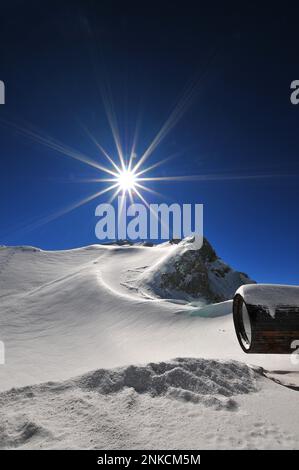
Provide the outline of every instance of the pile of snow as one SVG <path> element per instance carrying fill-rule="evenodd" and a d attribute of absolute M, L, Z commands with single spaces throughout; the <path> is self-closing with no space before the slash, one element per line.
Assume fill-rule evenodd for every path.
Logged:
<path fill-rule="evenodd" d="M 258 285 L 252 285 L 242 286 L 235 292 L 242 296 L 247 304 L 257 305 L 263 307 L 274 319 L 276 310 L 285 307 L 290 307 L 299 308 L 299 286 L 283 285 L 260 284 Z"/>
<path fill-rule="evenodd" d="M 86 375 L 73 382 L 80 388 L 91 390 L 96 390 L 100 393 L 106 394 L 120 391 L 126 387 L 132 388 L 138 393 L 149 393 L 153 396 L 163 395 L 216 407 L 230 407 L 234 405 L 233 401 L 221 401 L 220 397 L 230 397 L 234 395 L 248 393 L 256 391 L 256 373 L 246 365 L 236 362 L 223 362 L 219 361 L 189 358 L 179 358 L 168 362 L 152 363 L 145 366 L 138 366 L 132 365 L 128 367 L 111 370 L 99 370 Z"/>
<path fill-rule="evenodd" d="M 109 370 L 101 369 L 64 382 L 52 382 L 8 391 L 0 393 L 0 449 L 37 449 L 66 448 L 101 449 L 211 449 L 298 448 L 299 442 L 298 428 L 299 416 L 297 392 L 278 385 L 241 363 L 234 361 L 229 362 L 185 358 L 139 366 L 132 366 Z"/>

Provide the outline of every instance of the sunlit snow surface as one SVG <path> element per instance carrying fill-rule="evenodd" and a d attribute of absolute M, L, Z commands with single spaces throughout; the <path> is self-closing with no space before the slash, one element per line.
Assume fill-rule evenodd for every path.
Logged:
<path fill-rule="evenodd" d="M 288 356 L 248 356 L 241 351 L 234 333 L 230 302 L 208 305 L 206 300 L 161 299 L 149 287 L 146 278 L 160 262 L 182 248 L 167 244 L 157 247 L 133 246 L 95 246 L 60 252 L 47 252 L 28 247 L 0 248 L 0 340 L 5 342 L 6 363 L 0 366 L 0 385 L 2 390 L 15 389 L 1 394 L 0 447 L 17 447 L 36 448 L 43 447 L 164 448 L 244 448 L 299 447 L 299 425 L 298 392 L 278 385 L 243 364 L 248 363 L 270 370 L 293 371 L 292 380 L 296 380 L 298 365 L 292 364 Z M 35 385 L 46 381 L 58 383 Z"/>

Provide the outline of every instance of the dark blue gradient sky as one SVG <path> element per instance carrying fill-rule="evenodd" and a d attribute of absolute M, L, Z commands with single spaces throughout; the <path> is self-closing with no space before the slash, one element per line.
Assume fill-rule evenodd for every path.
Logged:
<path fill-rule="evenodd" d="M 46 224 L 39 224 L 47 217 L 102 188 L 98 183 L 84 183 L 77 180 L 105 176 L 96 170 L 42 145 L 17 132 L 9 122 L 28 129 L 33 126 L 41 132 L 104 164 L 105 160 L 84 131 L 84 125 L 116 159 L 116 153 L 102 102 L 101 89 L 110 90 L 119 124 L 124 150 L 128 151 L 137 119 L 141 119 L 137 154 L 141 155 L 165 121 L 185 89 L 192 83 L 197 83 L 191 105 L 151 156 L 148 165 L 175 153 L 177 157 L 152 172 L 152 176 L 219 174 L 229 176 L 273 176 L 244 179 L 227 179 L 216 181 L 162 182 L 151 184 L 152 188 L 162 193 L 168 201 L 204 203 L 204 232 L 222 258 L 260 282 L 298 283 L 298 244 L 299 106 L 290 104 L 290 82 L 299 78 L 297 12 L 285 3 L 282 11 L 252 3 L 246 8 L 225 2 L 167 2 L 63 1 L 57 2 L 13 1 L 1 8 L 0 31 L 0 78 L 6 84 L 6 104 L 0 107 L 1 202 L 0 243 L 11 245 L 29 244 L 48 249 L 70 248 L 98 242 L 94 234 L 96 205 L 107 200 L 106 195 Z M 157 196 L 147 195 L 149 202 L 162 202 Z"/>

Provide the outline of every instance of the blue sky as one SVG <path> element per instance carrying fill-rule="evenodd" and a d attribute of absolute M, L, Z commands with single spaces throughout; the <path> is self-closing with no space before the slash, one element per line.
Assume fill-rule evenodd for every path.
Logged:
<path fill-rule="evenodd" d="M 1 200 L 0 243 L 10 245 L 30 244 L 46 249 L 62 249 L 97 243 L 94 232 L 96 204 L 107 201 L 106 195 L 44 225 L 40 221 L 104 187 L 102 183 L 80 182 L 80 180 L 105 177 L 101 172 L 45 146 L 17 132 L 12 123 L 27 129 L 38 128 L 38 133 L 49 136 L 102 164 L 107 163 L 84 130 L 85 125 L 116 160 L 117 156 L 102 100 L 101 89 L 110 90 L 125 153 L 129 151 L 136 123 L 140 119 L 139 141 L 135 152 L 140 156 L 155 136 L 190 83 L 197 83 L 189 107 L 148 160 L 149 165 L 173 154 L 178 156 L 151 172 L 151 176 L 188 175 L 224 175 L 234 178 L 217 181 L 155 182 L 149 186 L 165 196 L 165 202 L 204 203 L 204 232 L 220 256 L 233 266 L 261 282 L 298 283 L 298 160 L 299 142 L 298 137 L 299 107 L 290 104 L 290 82 L 299 78 L 299 69 L 295 47 L 296 25 L 290 13 L 272 9 L 270 13 L 253 2 L 247 10 L 232 5 L 207 7 L 205 2 L 167 2 L 158 10 L 151 6 L 120 2 L 28 2 L 14 1 L 4 8 L 0 34 L 1 54 L 0 77 L 6 84 L 6 104 L 0 108 L 0 144 L 1 154 L 0 194 Z M 148 202 L 162 202 L 158 196 L 147 194 Z"/>

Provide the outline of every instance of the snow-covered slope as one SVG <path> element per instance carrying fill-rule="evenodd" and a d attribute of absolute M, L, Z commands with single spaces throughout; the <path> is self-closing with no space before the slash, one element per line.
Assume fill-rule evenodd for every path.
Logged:
<path fill-rule="evenodd" d="M 234 446 L 234 441 L 225 438 L 222 443 L 216 431 L 217 426 L 224 418 L 231 419 L 232 413 L 248 414 L 257 396 L 261 407 L 246 422 L 259 423 L 266 443 L 269 435 L 270 447 L 280 435 L 267 417 L 263 409 L 268 398 L 268 389 L 278 399 L 280 392 L 285 397 L 289 412 L 299 420 L 293 409 L 297 392 L 286 389 L 262 377 L 259 391 L 247 390 L 241 377 L 235 388 L 239 403 L 246 401 L 245 405 L 226 406 L 228 396 L 221 392 L 229 387 L 233 368 L 243 372 L 237 376 L 252 377 L 244 365 L 232 361 L 247 362 L 277 371 L 299 370 L 287 356 L 246 356 L 239 347 L 234 331 L 229 301 L 214 305 L 208 304 L 212 300 L 202 296 L 189 302 L 187 298 L 159 298 L 151 276 L 165 263 L 171 265 L 178 254 L 188 252 L 187 241 L 179 245 L 165 244 L 155 247 L 137 246 L 97 245 L 68 251 L 48 252 L 28 247 L 0 247 L 0 340 L 5 343 L 6 362 L 0 366 L 0 389 L 6 390 L 12 387 L 29 387 L 1 393 L 0 447 L 76 446 L 135 447 L 155 446 L 158 441 L 174 447 L 202 446 L 204 432 L 197 433 L 198 438 L 183 438 L 183 432 L 173 433 L 173 443 L 167 441 L 175 415 L 184 422 L 184 433 L 190 437 L 205 419 L 211 419 L 211 435 L 205 446 Z M 114 383 L 115 377 L 118 389 L 102 391 L 105 380 Z M 134 426 L 140 428 L 143 419 L 149 423 L 142 434 L 134 434 Z M 161 421 L 154 415 L 164 408 L 162 415 L 169 420 L 160 430 Z M 170 362 L 174 357 L 197 358 L 187 361 Z M 54 385 L 35 385 L 46 381 L 59 381 Z M 95 385 L 84 387 L 88 376 Z M 128 438 L 121 431 L 121 425 L 127 426 Z M 221 367 L 219 360 L 227 360 L 228 366 Z M 257 445 L 258 438 L 251 438 L 252 447 Z M 244 385 L 247 392 L 241 396 L 240 390 Z M 209 262 L 209 269 L 219 259 Z M 236 426 L 240 419 L 239 415 L 234 420 Z M 127 413 L 131 421 L 125 424 Z M 206 362 L 211 359 L 217 359 L 214 363 Z M 69 381 L 74 375 L 80 378 Z M 161 385 L 162 393 L 156 392 Z M 53 403 L 58 409 L 53 412 Z M 157 436 L 149 439 L 149 434 Z"/>
<path fill-rule="evenodd" d="M 207 302 L 166 301 L 155 297 L 151 290 L 144 291 L 140 284 L 134 289 L 130 284 L 132 275 L 148 273 L 166 259 L 171 260 L 182 247 L 166 244 L 160 247 L 128 246 L 106 246 L 96 245 L 79 249 L 57 252 L 47 252 L 25 247 L 5 248 L 0 249 L 0 297 L 1 301 L 0 338 L 5 343 L 6 355 L 6 364 L 0 367 L 0 385 L 1 389 L 35 383 L 46 380 L 59 380 L 100 367 L 112 367 L 151 361 L 167 360 L 177 356 L 244 358 L 235 337 L 231 315 L 213 318 L 213 312 L 229 313 L 232 306 L 228 303 L 209 307 L 209 311 L 199 309 Z M 287 361 L 284 357 L 274 367 L 277 371 Z M 267 357 L 264 362 L 257 356 L 257 362 L 268 363 Z"/>
<path fill-rule="evenodd" d="M 199 250 L 194 243 L 194 238 L 190 237 L 176 243 L 172 242 L 172 249 L 169 248 L 168 253 L 155 264 L 144 270 L 145 271 L 135 278 L 135 284 L 141 290 L 151 292 L 160 297 L 165 298 L 172 298 L 201 301 L 203 305 L 218 302 L 225 301 L 232 298 L 237 289 L 242 285 L 255 283 L 245 274 L 234 270 L 219 257 L 208 241 L 204 238 L 202 247 Z"/>

